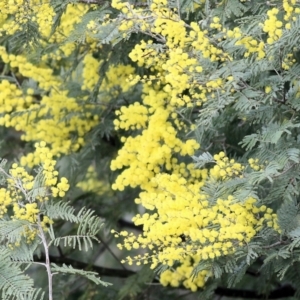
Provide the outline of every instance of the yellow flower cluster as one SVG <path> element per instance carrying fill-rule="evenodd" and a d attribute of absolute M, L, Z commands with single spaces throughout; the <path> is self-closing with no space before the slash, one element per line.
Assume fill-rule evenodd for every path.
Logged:
<path fill-rule="evenodd" d="M 159 53 L 156 49 L 152 49 L 151 46 L 154 42 L 150 40 L 146 42 L 142 40 L 140 43 L 135 45 L 134 49 L 130 52 L 129 56 L 134 63 L 135 61 L 139 67 L 140 65 L 140 67 L 144 65 L 149 68 L 150 67 L 158 63 L 160 58 L 164 58 L 165 61 L 166 56 L 162 54 Z"/>
<path fill-rule="evenodd" d="M 227 179 L 231 177 L 243 177 L 242 173 L 244 169 L 244 165 L 243 167 L 240 163 L 236 163 L 234 159 L 230 159 L 226 156 L 224 152 L 220 152 L 219 154 L 214 155 L 214 159 L 216 163 L 216 164 L 210 171 L 210 175 L 216 179 L 223 179 L 221 180 Z"/>
<path fill-rule="evenodd" d="M 152 104 L 148 111 L 149 112 L 147 126 L 142 133 L 134 137 L 122 138 L 122 141 L 125 142 L 123 148 L 119 150 L 117 158 L 111 162 L 111 170 L 121 169 L 124 167 L 129 167 L 120 174 L 112 188 L 122 190 L 129 185 L 132 187 L 141 186 L 144 190 L 148 187 L 152 178 L 158 173 L 163 172 L 164 168 L 168 170 L 173 170 L 178 161 L 171 160 L 175 154 L 179 154 L 183 156 L 188 155 L 192 155 L 199 147 L 198 143 L 193 138 L 184 142 L 177 137 L 177 130 L 169 120 L 170 111 L 163 106 L 157 104 L 167 98 L 167 94 L 162 91 L 145 96 L 145 102 L 152 101 Z M 120 112 L 125 112 L 127 116 L 122 119 L 122 113 L 119 117 L 118 122 L 115 122 L 116 126 L 124 128 L 129 124 L 136 127 L 141 126 L 141 118 L 135 118 L 136 114 L 128 113 L 136 108 L 133 106 Z M 142 110 L 146 112 L 146 108 Z"/>
<path fill-rule="evenodd" d="M 265 53 L 265 44 L 263 41 L 259 41 L 251 36 L 245 36 L 239 27 L 236 27 L 232 30 L 228 30 L 224 29 L 223 31 L 226 33 L 226 37 L 228 38 L 232 38 L 237 39 L 235 45 L 242 45 L 248 50 L 244 53 L 244 57 L 249 57 L 252 53 L 257 53 L 257 58 L 258 60 L 264 58 L 266 54 Z"/>
<path fill-rule="evenodd" d="M 108 69 L 103 80 L 99 90 L 101 94 L 101 103 L 108 103 L 112 97 L 117 97 L 120 93 L 124 93 L 129 91 L 132 86 L 133 85 L 126 80 L 130 74 L 134 74 L 134 70 L 133 66 L 120 64 L 115 66 L 113 65 Z M 100 74 L 99 73 L 100 67 L 103 62 L 98 60 L 94 58 L 92 54 L 86 54 L 83 60 L 84 67 L 82 75 L 83 79 L 83 86 L 80 88 L 83 90 L 93 91 L 100 78 Z"/>
<path fill-rule="evenodd" d="M 56 62 L 61 54 L 69 56 L 75 44 L 63 42 L 73 30 L 76 23 L 80 22 L 82 17 L 91 6 L 83 4 L 75 5 L 69 4 L 63 14 L 59 27 L 49 40 L 50 43 L 61 42 L 60 50 L 56 53 L 46 55 L 43 62 L 36 64 L 32 63 L 22 54 L 16 55 L 8 53 L 4 47 L 0 47 L 0 58 L 21 80 L 29 78 L 38 84 L 38 90 L 30 88 L 24 91 L 19 83 L 12 83 L 6 80 L 0 80 L 0 114 L 0 126 L 13 127 L 17 130 L 22 132 L 22 139 L 26 141 L 46 141 L 54 155 L 64 154 L 76 151 L 85 145 L 85 136 L 99 121 L 95 112 L 99 107 L 95 104 L 86 104 L 82 110 L 82 99 L 76 99 L 67 95 L 68 91 L 61 87 L 64 83 L 61 77 L 54 75 Z M 54 9 L 49 3 L 42 3 L 38 0 L 24 3 L 17 1 L 3 1 L 0 5 L 4 12 L 8 16 L 16 14 L 19 6 L 29 5 L 30 13 L 34 13 L 32 20 L 38 23 L 41 34 L 46 38 L 50 32 L 53 24 Z M 125 78 L 135 70 L 130 66 L 113 66 L 108 70 L 107 75 L 102 84 L 100 90 L 110 95 L 105 96 L 100 100 L 109 101 L 112 95 L 116 96 L 121 92 L 127 92 L 131 86 Z M 91 90 L 99 78 L 97 67 L 101 64 L 88 52 L 83 62 L 82 75 L 83 82 L 82 89 Z M 10 19 L 3 19 L 3 24 L 10 23 Z M 78 84 L 82 84 L 81 78 Z M 52 62 L 47 59 L 52 58 Z M 121 90 L 115 87 L 119 86 Z"/>
<path fill-rule="evenodd" d="M 222 30 L 222 25 L 220 23 L 220 19 L 219 17 L 215 17 L 212 19 L 212 23 L 210 24 L 210 28 L 213 28 L 219 30 L 219 31 Z"/>
<path fill-rule="evenodd" d="M 119 128 L 127 130 L 132 129 L 138 129 L 145 128 L 148 120 L 149 119 L 148 114 L 148 109 L 144 106 L 139 103 L 140 102 L 135 102 L 135 103 L 126 107 L 125 106 L 121 107 L 120 111 L 117 111 L 116 114 L 117 116 L 120 115 L 120 120 L 116 119 L 114 121 L 115 129 L 118 130 Z"/>
<path fill-rule="evenodd" d="M 22 167 L 18 166 L 18 164 L 14 163 L 11 168 L 9 172 L 9 174 L 13 177 L 7 179 L 8 183 L 11 185 L 10 187 L 12 191 L 13 195 L 20 199 L 21 199 L 22 190 L 20 189 L 15 191 L 14 188 L 15 180 L 17 180 L 20 185 L 26 190 L 30 190 L 33 188 L 34 182 L 34 178 L 33 176 L 28 174 L 26 170 Z"/>
<path fill-rule="evenodd" d="M 98 31 L 95 31 L 96 27 L 96 22 L 93 20 L 91 20 L 87 25 L 87 29 L 91 30 L 94 34 L 95 33 Z"/>
<path fill-rule="evenodd" d="M 231 195 L 226 200 L 219 199 L 212 205 L 206 199 L 206 195 L 200 192 L 203 182 L 189 183 L 180 175 L 174 175 L 160 174 L 153 179 L 157 189 L 147 192 L 142 192 L 136 202 L 141 204 L 147 209 L 156 213 L 135 216 L 133 220 L 136 225 L 143 225 L 144 232 L 138 236 L 124 232 L 115 235 L 125 237 L 123 245 L 117 247 L 129 249 L 146 248 L 151 249 L 153 254 L 151 258 L 147 255 L 124 260 L 131 263 L 138 260 L 142 262 L 151 260 L 153 269 L 159 263 L 171 266 L 177 261 L 181 262 L 188 256 L 195 255 L 201 260 L 213 259 L 233 253 L 237 248 L 249 243 L 254 236 L 265 226 L 272 227 L 278 231 L 277 216 L 270 208 L 256 206 L 256 199 L 252 198 L 245 199 L 244 203 L 237 202 Z"/>
<path fill-rule="evenodd" d="M 2 217 L 7 213 L 7 209 L 11 204 L 13 201 L 12 197 L 11 199 L 10 191 L 4 188 L 1 188 L 0 191 L 0 218 L 4 218 Z"/>
<path fill-rule="evenodd" d="M 199 192 L 205 181 L 211 178 L 225 180 L 230 178 L 243 176 L 244 166 L 227 157 L 223 151 L 213 157 L 217 164 L 210 170 L 195 170 L 194 165 L 181 162 L 182 157 L 193 154 L 199 146 L 193 138 L 184 142 L 177 136 L 177 131 L 183 126 L 178 120 L 177 108 L 202 104 L 209 97 L 214 98 L 214 93 L 223 90 L 225 83 L 231 81 L 232 77 L 207 79 L 198 84 L 198 79 L 202 74 L 201 60 L 222 61 L 231 58 L 215 46 L 206 36 L 208 32 L 200 29 L 197 23 L 185 24 L 174 11 L 167 8 L 167 2 L 157 0 L 152 3 L 150 9 L 154 20 L 152 28 L 146 18 L 139 18 L 148 23 L 141 30 L 155 35 L 164 43 L 165 51 L 159 50 L 151 41 L 139 43 L 128 56 L 139 65 L 149 68 L 156 73 L 147 77 L 134 77 L 131 84 L 144 83 L 143 105 L 136 103 L 120 109 L 116 114 L 115 127 L 127 130 L 140 129 L 139 133 L 133 137 L 122 137 L 123 147 L 111 164 L 111 170 L 126 168 L 118 177 L 112 187 L 121 190 L 126 186 L 139 187 L 143 189 L 135 203 L 142 205 L 148 211 L 142 215 L 137 215 L 132 219 L 136 225 L 143 225 L 144 231 L 139 237 L 125 231 L 115 235 L 124 237 L 124 243 L 117 246 L 121 249 L 132 249 L 145 248 L 152 252 L 132 258 L 128 256 L 125 261 L 130 264 L 134 262 L 146 264 L 150 262 L 153 269 L 158 263 L 173 266 L 175 261 L 181 262 L 174 272 L 170 270 L 162 274 L 161 282 L 165 285 L 177 286 L 182 283 L 193 290 L 203 286 L 207 275 L 207 270 L 199 274 L 197 281 L 192 281 L 189 277 L 192 268 L 191 257 L 196 261 L 212 259 L 232 253 L 238 248 L 246 244 L 266 225 L 278 230 L 276 215 L 270 210 L 266 212 L 266 207 L 257 207 L 253 198 L 245 199 L 244 203 L 237 203 L 231 196 L 224 200 L 220 199 L 214 204 L 209 203 L 205 194 Z M 237 45 L 244 45 L 247 50 L 245 57 L 257 52 L 258 59 L 264 58 L 265 43 L 250 37 L 242 37 L 243 33 L 237 29 L 227 32 L 227 36 L 238 39 Z M 123 20 L 122 30 L 128 30 L 131 26 L 123 26 L 127 19 L 132 21 L 140 10 L 126 3 L 117 1 L 114 8 L 120 9 L 128 18 Z M 220 19 L 214 18 L 211 28 L 221 31 Z M 188 88 L 190 95 L 182 95 Z M 158 90 L 154 87 L 164 87 Z"/>
<path fill-rule="evenodd" d="M 44 230 L 48 230 L 47 225 L 54 223 L 50 218 L 45 215 L 41 216 L 41 209 L 43 202 L 48 200 L 49 196 L 58 197 L 63 197 L 69 188 L 68 180 L 62 177 L 59 183 L 57 183 L 58 173 L 54 168 L 56 161 L 52 159 L 53 155 L 45 142 L 35 143 L 35 152 L 26 157 L 22 157 L 22 164 L 31 167 L 32 173 L 35 172 L 35 177 L 23 167 L 16 163 L 13 163 L 7 174 L 4 169 L 0 170 L 6 179 L 7 184 L 6 188 L 0 188 L 0 219 L 7 215 L 13 220 L 25 220 L 32 224 L 24 226 L 22 235 L 19 238 L 25 237 L 28 243 L 32 242 L 36 237 L 39 231 L 37 224 L 39 222 Z M 18 246 L 20 242 L 16 242 L 12 247 Z"/>
<path fill-rule="evenodd" d="M 22 156 L 20 160 L 20 164 L 27 167 L 32 168 L 37 165 L 41 165 L 42 167 L 43 187 L 46 189 L 51 188 L 51 194 L 55 197 L 64 197 L 66 192 L 69 188 L 68 180 L 63 176 L 58 184 L 58 171 L 55 170 L 56 160 L 53 159 L 53 152 L 51 152 L 50 148 L 46 146 L 46 142 L 43 141 L 35 144 L 36 151 L 32 152 L 25 156 Z M 17 164 L 14 164 L 15 169 L 11 169 L 11 175 L 15 178 L 21 177 L 18 174 L 21 172 L 22 177 L 25 177 L 27 182 L 25 187 L 29 186 L 32 190 L 34 181 L 33 175 L 28 178 L 25 176 L 27 173 L 23 167 L 17 167 Z M 45 191 L 45 198 L 38 197 L 38 200 L 48 200 L 47 194 Z M 21 180 L 24 181 L 24 179 Z"/>
<path fill-rule="evenodd" d="M 7 174 L 2 168 L 1 173 L 6 177 L 7 187 L 0 189 L 0 219 L 6 215 L 10 216 L 14 220 L 26 220 L 32 224 L 29 226 L 24 226 L 24 231 L 20 239 L 24 236 L 28 242 L 32 242 L 36 237 L 39 231 L 36 225 L 39 221 L 44 230 L 48 230 L 47 225 L 54 223 L 49 217 L 45 216 L 41 217 L 41 210 L 42 202 L 48 200 L 50 195 L 54 197 L 63 197 L 69 188 L 68 180 L 62 177 L 59 183 L 57 183 L 58 173 L 54 168 L 56 161 L 52 159 L 53 155 L 45 142 L 35 143 L 35 152 L 21 158 L 21 166 L 14 162 Z M 36 173 L 35 177 L 23 167 L 25 166 Z M 14 245 L 10 245 L 13 247 L 19 245 L 19 241 Z"/>
<path fill-rule="evenodd" d="M 263 164 L 259 164 L 259 160 L 257 159 L 250 158 L 248 161 L 249 164 L 252 169 L 256 171 L 260 171 L 260 170 L 264 169 L 265 166 Z"/>
<path fill-rule="evenodd" d="M 66 9 L 62 15 L 60 23 L 55 32 L 50 36 L 56 13 L 54 7 L 49 2 L 45 3 L 40 0 L 24 1 L 26 0 L 3 0 L 0 4 L 1 17 L 0 20 L 0 36 L 4 34 L 8 35 L 12 35 L 18 31 L 28 29 L 23 29 L 23 26 L 30 21 L 35 23 L 41 35 L 45 39 L 49 39 L 49 43 L 61 43 L 61 45 L 57 51 L 42 56 L 43 61 L 51 58 L 59 61 L 63 56 L 67 57 L 74 51 L 75 47 L 74 42 L 63 43 L 73 30 L 75 25 L 81 21 L 82 17 L 89 9 L 89 5 L 83 4 L 77 4 L 76 6 L 71 3 L 67 5 Z M 45 45 L 46 43 L 42 39 L 41 43 Z"/>
<path fill-rule="evenodd" d="M 296 59 L 295 59 L 293 54 L 291 53 L 290 53 L 283 59 L 282 63 L 282 67 L 284 70 L 288 70 L 289 69 L 296 63 Z"/>
<path fill-rule="evenodd" d="M 88 10 L 89 10 L 90 6 L 83 3 L 79 3 L 76 5 L 69 3 L 66 8 L 65 12 L 62 15 L 59 27 L 51 38 L 50 42 L 62 43 L 61 42 L 65 41 L 66 37 L 69 37 L 71 32 L 74 28 L 74 26 L 82 21 L 82 16 L 85 15 Z M 65 55 L 68 56 L 67 52 Z"/>
<path fill-rule="evenodd" d="M 272 44 L 272 43 L 280 38 L 282 34 L 282 29 L 283 25 L 282 21 L 278 20 L 277 15 L 279 12 L 278 8 L 273 8 L 267 12 L 268 19 L 266 20 L 264 24 L 263 29 L 264 32 L 268 33 L 269 38 L 268 36 L 267 42 L 268 44 Z"/>
<path fill-rule="evenodd" d="M 266 86 L 265 89 L 265 93 L 267 93 L 267 94 L 271 92 L 272 90 L 271 86 Z"/>
<path fill-rule="evenodd" d="M 292 22 L 297 20 L 297 17 L 300 13 L 300 8 L 296 6 L 296 0 L 283 0 L 283 8 L 284 12 L 283 16 L 283 20 L 277 18 L 279 17 L 281 12 L 280 12 L 278 8 L 273 8 L 267 12 L 267 14 L 268 18 L 266 20 L 263 25 L 263 31 L 267 33 L 268 33 L 268 38 L 266 43 L 271 44 L 277 40 L 282 36 L 283 29 L 281 28 L 286 27 L 284 28 L 288 30 L 292 27 Z"/>
<path fill-rule="evenodd" d="M 184 258 L 180 266 L 176 267 L 172 270 L 169 269 L 160 274 L 160 283 L 164 286 L 170 285 L 173 287 L 177 287 L 182 284 L 186 289 L 189 289 L 194 292 L 199 288 L 202 288 L 205 284 L 206 278 L 210 277 L 209 276 L 209 272 L 207 270 L 203 270 L 198 273 L 197 276 L 193 277 L 191 276 L 194 269 L 199 262 L 199 257 L 195 256 L 192 256 Z"/>
<path fill-rule="evenodd" d="M 18 31 L 22 30 L 23 26 L 30 21 L 31 22 L 35 22 L 40 33 L 43 38 L 49 38 L 56 13 L 53 6 L 49 3 L 44 3 L 40 0 L 33 0 L 29 2 L 24 0 L 3 0 L 0 4 L 1 17 L 0 21 L 0 36 L 4 34 L 8 35 L 12 35 Z M 75 24 L 80 22 L 82 17 L 90 7 L 88 5 L 80 4 L 75 5 L 69 4 L 62 15 L 60 24 L 55 32 L 51 37 L 49 41 L 50 43 L 55 42 L 60 43 L 66 39 L 74 28 Z M 75 48 L 73 43 L 66 43 L 60 47 L 60 51 L 46 55 L 42 58 L 54 58 L 58 60 L 60 59 L 59 54 L 61 51 L 66 56 L 70 54 Z"/>
<path fill-rule="evenodd" d="M 186 89 L 190 87 L 191 77 L 194 76 L 189 74 L 194 72 L 194 71 L 201 73 L 202 69 L 201 67 L 196 70 L 193 67 L 197 65 L 197 60 L 194 58 L 189 58 L 187 53 L 183 52 L 181 48 L 177 48 L 169 52 L 169 58 L 163 65 L 162 63 L 162 68 L 165 72 L 164 79 L 166 82 L 165 91 L 171 94 L 172 97 L 169 104 L 173 105 L 184 106 L 186 101 L 180 101 L 177 95 L 182 93 Z"/>
<path fill-rule="evenodd" d="M 54 23 L 55 12 L 53 7 L 48 3 L 39 3 L 41 4 L 32 6 L 32 12 L 35 16 L 30 19 L 35 20 L 39 26 L 38 27 L 40 33 L 44 38 L 48 38 L 50 35 L 53 23 Z"/>
<path fill-rule="evenodd" d="M 55 197 L 64 197 L 66 192 L 68 191 L 69 187 L 68 181 L 64 176 L 59 183 L 58 183 L 56 187 L 51 187 L 52 195 Z"/>
<path fill-rule="evenodd" d="M 119 0 L 113 0 L 111 5 L 116 9 L 123 13 L 122 14 L 126 15 L 126 18 L 122 18 L 122 21 L 118 28 L 119 30 L 124 32 L 124 37 L 125 37 L 127 33 L 125 32 L 129 32 L 131 29 L 139 27 L 141 31 L 146 31 L 150 29 L 149 23 L 145 20 L 147 20 L 147 14 L 145 14 L 143 10 L 139 8 L 135 8 L 134 5 L 133 5 L 128 2 L 123 2 Z M 152 8 L 155 9 L 154 6 L 156 7 L 156 2 L 166 2 L 164 1 L 158 1 L 154 0 L 151 5 Z"/>
<path fill-rule="evenodd" d="M 18 71 L 25 77 L 31 78 L 39 83 L 40 88 L 47 90 L 54 87 L 58 87 L 60 83 L 59 79 L 53 75 L 53 69 L 40 66 L 40 67 L 33 64 L 28 61 L 25 57 L 21 55 L 17 55 L 9 54 L 4 47 L 0 47 L 0 57 L 3 62 L 10 65 L 10 67 L 14 68 L 18 68 Z"/>
<path fill-rule="evenodd" d="M 51 171 L 55 168 L 52 166 L 54 166 L 56 162 L 57 161 L 53 160 L 52 161 L 53 155 L 48 147 L 46 147 L 46 142 L 42 141 L 44 142 L 36 143 L 35 146 L 36 149 L 34 153 L 30 153 L 26 156 L 22 156 L 20 160 L 20 164 L 23 166 L 27 166 L 30 168 L 34 168 L 32 167 L 44 163 L 42 162 L 46 162 L 46 166 L 47 165 L 51 166 L 52 170 Z"/>
<path fill-rule="evenodd" d="M 264 49 L 265 45 L 264 42 L 261 41 L 259 42 L 255 39 L 251 37 L 245 37 L 237 41 L 235 45 L 244 45 L 247 50 L 244 55 L 244 57 L 248 57 L 252 54 L 250 53 L 258 53 L 258 59 L 261 59 L 265 57 L 265 53 Z"/>
<path fill-rule="evenodd" d="M 87 90 L 92 91 L 94 87 L 97 83 L 100 77 L 99 74 L 99 68 L 101 64 L 98 60 L 94 58 L 92 54 L 86 54 L 83 60 L 84 66 L 84 67 L 82 75 L 83 77 L 83 86 L 80 88 L 83 90 Z"/>
<path fill-rule="evenodd" d="M 29 107 L 32 103 L 33 99 L 33 97 L 27 93 L 27 94 L 23 95 L 22 91 L 18 89 L 18 88 L 15 84 L 11 83 L 7 80 L 4 80 L 0 82 L 0 112 L 1 114 L 5 113 L 9 113 L 13 111 L 19 111 Z M 0 118 L 0 125 L 4 125 L 9 120 L 8 115 L 5 120 L 5 118 Z M 16 125 L 16 127 L 20 127 L 16 130 L 21 130 L 21 126 Z M 8 102 L 7 99 L 11 99 Z"/>
<path fill-rule="evenodd" d="M 28 8 L 28 4 L 27 2 L 26 4 L 24 0 L 3 0 L 0 4 L 0 9 L 2 17 L 2 24 L 0 23 L 1 27 L 0 28 L 0 37 L 4 34 L 12 35 L 13 34 L 22 28 L 22 25 L 27 23 L 29 14 Z M 14 18 L 9 20 L 9 16 L 14 16 Z"/>
<path fill-rule="evenodd" d="M 66 42 L 66 40 L 69 36 L 73 30 L 75 25 L 81 22 L 83 15 L 89 10 L 89 5 L 81 3 L 76 5 L 69 3 L 61 17 L 60 24 L 50 38 L 49 37 L 52 27 L 54 21 L 53 17 L 55 14 L 53 7 L 48 4 L 43 4 L 41 7 L 37 6 L 35 11 L 37 16 L 37 21 L 40 31 L 44 38 L 49 38 L 49 43 L 61 44 L 57 50 L 48 54 L 43 55 L 42 60 L 53 59 L 57 62 L 63 57 L 68 57 L 72 54 L 75 49 L 75 42 Z M 93 43 L 91 39 L 85 41 Z"/>
<path fill-rule="evenodd" d="M 144 12 L 139 8 L 135 8 L 127 2 L 120 3 L 115 7 L 120 9 L 125 6 L 130 8 L 122 24 L 129 22 L 144 22 L 141 26 L 141 31 L 152 36 L 157 36 L 165 45 L 164 50 L 156 48 L 153 41 L 143 41 L 135 47 L 129 55 L 130 58 L 140 66 L 149 67 L 158 72 L 156 79 L 158 84 L 160 83 L 164 84 L 164 89 L 169 95 L 169 101 L 170 105 L 182 107 L 186 105 L 192 108 L 194 104 L 201 105 L 206 99 L 206 94 L 213 89 L 209 86 L 212 82 L 214 89 L 219 89 L 224 86 L 218 80 L 209 80 L 208 85 L 204 84 L 199 85 L 198 81 L 203 69 L 200 62 L 208 59 L 213 62 L 229 59 L 228 55 L 208 39 L 208 30 L 202 30 L 197 23 L 185 24 L 176 11 L 169 8 L 166 1 L 156 0 L 150 5 L 151 19 L 148 12 Z M 185 95 L 183 98 L 182 93 L 189 88 L 192 97 Z M 219 19 L 215 16 L 214 20 L 215 27 L 221 28 L 219 24 Z M 151 78 L 149 78 L 149 85 L 151 85 Z"/>
<path fill-rule="evenodd" d="M 104 181 L 99 179 L 93 166 L 90 166 L 87 171 L 85 178 L 76 185 L 78 187 L 83 190 L 83 191 L 96 193 L 98 195 L 102 195 L 111 192 L 110 185 Z"/>
<path fill-rule="evenodd" d="M 126 7 L 126 3 L 120 0 L 112 0 L 111 5 L 112 7 L 118 10 L 121 10 Z"/>
<path fill-rule="evenodd" d="M 37 215 L 40 211 L 37 206 L 37 203 L 26 203 L 25 205 L 21 206 L 20 207 L 18 203 L 14 203 L 13 210 L 14 214 L 14 218 L 17 219 L 22 220 L 26 220 L 30 222 L 31 223 L 36 223 L 37 221 Z"/>
<path fill-rule="evenodd" d="M 134 73 L 136 71 L 135 70 L 132 66 L 119 64 L 120 65 L 112 66 L 107 70 L 106 74 L 106 78 L 104 79 L 102 84 L 100 88 L 100 91 L 104 91 L 115 97 L 122 93 L 128 92 L 129 90 L 132 86 L 127 80 L 127 79 L 129 75 Z"/>
<path fill-rule="evenodd" d="M 8 187 L 0 189 L 0 218 L 7 214 L 14 220 L 25 220 L 29 222 L 33 225 L 36 225 L 39 221 L 44 230 L 47 230 L 47 225 L 51 224 L 54 222 L 46 216 L 39 220 L 41 211 L 42 202 L 48 200 L 49 196 L 58 197 L 56 196 L 63 197 L 69 188 L 68 180 L 66 178 L 62 177 L 59 183 L 57 183 L 58 173 L 54 168 L 56 161 L 52 159 L 53 155 L 45 142 L 35 143 L 36 150 L 28 156 L 21 159 L 23 165 L 30 166 L 32 170 L 34 166 L 40 168 L 34 178 L 25 168 L 16 163 L 13 164 L 7 174 L 2 168 L 1 171 L 6 178 L 7 186 Z M 37 226 L 24 226 L 23 235 L 26 239 L 28 243 L 34 240 L 38 232 Z M 9 210 L 10 206 L 13 209 Z"/>
<path fill-rule="evenodd" d="M 24 77 L 28 77 L 38 82 L 40 88 L 48 92 L 42 98 L 37 104 L 30 89 L 24 96 L 23 91 L 14 84 L 4 81 L 1 82 L 0 99 L 2 108 L 6 114 L 0 118 L 0 124 L 9 127 L 14 127 L 18 130 L 23 130 L 22 139 L 26 141 L 30 141 L 43 140 L 50 144 L 54 155 L 76 151 L 85 144 L 84 135 L 92 129 L 98 122 L 98 115 L 92 116 L 91 111 L 96 107 L 91 104 L 85 105 L 85 110 L 82 109 L 82 105 L 73 98 L 67 96 L 67 91 L 61 91 L 60 86 L 62 84 L 61 79 L 54 76 L 52 69 L 44 67 L 39 67 L 27 62 L 26 58 L 20 55 L 16 56 L 7 53 L 3 46 L 0 49 L 0 56 L 3 61 L 19 71 Z M 71 113 L 73 117 L 69 117 L 68 121 L 61 121 Z M 12 113 L 16 111 L 23 113 L 13 116 Z M 78 138 L 73 138 L 76 132 Z"/>
<path fill-rule="evenodd" d="M 296 21 L 296 15 L 300 13 L 300 9 L 299 7 L 295 7 L 296 5 L 296 0 L 283 0 L 283 8 L 285 12 L 284 16 L 284 20 L 287 21 Z M 287 23 L 286 26 L 287 29 L 291 28 L 290 27 L 290 23 Z"/>

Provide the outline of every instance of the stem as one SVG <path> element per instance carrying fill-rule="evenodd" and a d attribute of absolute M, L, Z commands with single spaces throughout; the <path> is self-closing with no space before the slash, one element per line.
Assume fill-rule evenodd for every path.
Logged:
<path fill-rule="evenodd" d="M 110 248 L 108 244 L 109 243 L 107 243 L 102 239 L 100 235 L 97 236 L 97 237 L 101 242 L 107 250 L 114 258 L 117 262 L 121 265 L 122 269 L 126 270 L 125 266 L 120 262 L 120 260 L 114 253 Z"/>
<path fill-rule="evenodd" d="M 49 298 L 49 300 L 53 300 L 52 285 L 52 276 L 50 264 L 50 260 L 49 256 L 48 245 L 46 239 L 40 220 L 40 216 L 38 214 L 37 220 L 38 218 L 38 227 L 40 234 L 45 253 L 45 266 L 47 271 L 48 279 Z"/>
<path fill-rule="evenodd" d="M 283 241 L 279 241 L 277 242 L 276 242 L 272 244 L 267 246 L 264 246 L 261 248 L 265 249 L 269 249 L 275 247 L 279 245 L 285 244 L 285 242 Z"/>
<path fill-rule="evenodd" d="M 295 166 L 298 164 L 296 163 L 293 164 L 285 170 L 277 175 L 274 175 L 273 178 L 276 178 L 286 173 L 290 170 Z"/>

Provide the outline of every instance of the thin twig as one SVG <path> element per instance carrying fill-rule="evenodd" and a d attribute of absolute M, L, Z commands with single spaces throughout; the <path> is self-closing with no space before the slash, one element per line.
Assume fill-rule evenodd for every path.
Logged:
<path fill-rule="evenodd" d="M 22 90 L 22 88 L 18 80 L 13 72 L 11 72 L 12 76 L 14 79 L 19 89 Z"/>
<path fill-rule="evenodd" d="M 277 241 L 279 242 L 276 242 L 270 245 L 266 246 L 262 246 L 263 249 L 269 249 L 275 247 L 279 245 L 286 244 L 282 241 Z"/>
<path fill-rule="evenodd" d="M 52 276 L 50 262 L 48 245 L 46 239 L 42 226 L 40 221 L 40 217 L 38 214 L 37 219 L 38 228 L 40 233 L 40 238 L 41 238 L 45 253 L 45 265 L 48 277 L 48 282 L 49 300 L 53 300 L 52 285 Z"/>
<path fill-rule="evenodd" d="M 127 270 L 125 266 L 121 263 L 119 259 L 113 252 L 107 244 L 101 237 L 101 236 L 98 235 L 97 237 L 101 242 L 107 250 L 115 259 L 121 266 L 124 270 Z"/>
<path fill-rule="evenodd" d="M 273 178 L 276 178 L 286 173 L 293 168 L 293 167 L 297 165 L 297 163 L 292 164 L 289 168 L 288 168 L 282 172 L 278 174 L 273 176 Z"/>

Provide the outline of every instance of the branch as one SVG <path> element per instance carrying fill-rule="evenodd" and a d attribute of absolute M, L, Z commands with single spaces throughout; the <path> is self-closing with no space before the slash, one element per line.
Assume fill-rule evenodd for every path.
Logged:
<path fill-rule="evenodd" d="M 51 263 L 61 264 L 72 265 L 72 267 L 80 269 L 89 269 L 87 270 L 96 272 L 101 276 L 115 277 L 126 278 L 132 275 L 136 274 L 136 272 L 130 270 L 118 269 L 109 268 L 92 265 L 73 259 L 66 257 L 61 257 L 49 255 L 49 256 Z M 34 258 L 34 262 L 44 262 L 45 260 L 45 255 L 43 254 L 39 257 L 35 255 Z"/>
<path fill-rule="evenodd" d="M 269 249 L 275 247 L 279 245 L 285 244 L 287 243 L 283 241 L 279 241 L 277 242 L 276 242 L 272 244 L 267 246 L 264 246 L 261 248 L 265 249 Z"/>
<path fill-rule="evenodd" d="M 295 295 L 295 290 L 292 286 L 288 285 L 283 286 L 273 290 L 268 294 L 260 294 L 257 292 L 252 290 L 234 289 L 230 288 L 218 287 L 214 290 L 216 295 L 230 297 L 234 298 L 253 299 L 278 299 L 282 298 L 291 297 Z M 87 269 L 90 271 L 98 272 L 99 276 L 103 276 L 125 278 L 136 274 L 136 272 L 129 270 L 108 268 L 92 265 L 69 258 L 65 257 L 50 256 L 49 257 L 51 262 L 59 264 L 63 264 L 71 265 L 76 268 L 81 269 Z M 34 262 L 44 262 L 45 258 L 45 254 L 42 254 L 41 257 L 34 256 Z M 158 283 L 159 281 L 155 278 L 152 283 Z M 187 290 L 183 286 L 179 288 L 181 289 Z"/>
<path fill-rule="evenodd" d="M 53 295 L 52 290 L 53 290 L 52 281 L 52 276 L 53 276 L 50 265 L 51 261 L 49 257 L 49 250 L 48 248 L 49 246 L 46 240 L 46 238 L 41 224 L 40 217 L 38 214 L 37 218 L 38 224 L 38 228 L 40 233 L 39 235 L 41 239 L 44 249 L 45 253 L 44 257 L 43 262 L 46 268 L 48 277 L 48 288 L 49 300 L 51 300 L 53 299 Z"/>

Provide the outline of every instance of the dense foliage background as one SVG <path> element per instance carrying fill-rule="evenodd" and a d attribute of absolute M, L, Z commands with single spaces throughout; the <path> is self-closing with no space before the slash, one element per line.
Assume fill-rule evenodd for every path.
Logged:
<path fill-rule="evenodd" d="M 0 172 L 2 177 L 0 191 L 0 292 L 2 299 L 43 299 L 70 299 L 191 299 L 250 298 L 254 299 L 299 298 L 300 220 L 299 215 L 300 123 L 298 114 L 300 109 L 299 58 L 300 2 L 295 0 L 254 1 L 250 0 L 149 0 L 145 1 L 59 0 L 1 0 L 0 5 Z"/>

